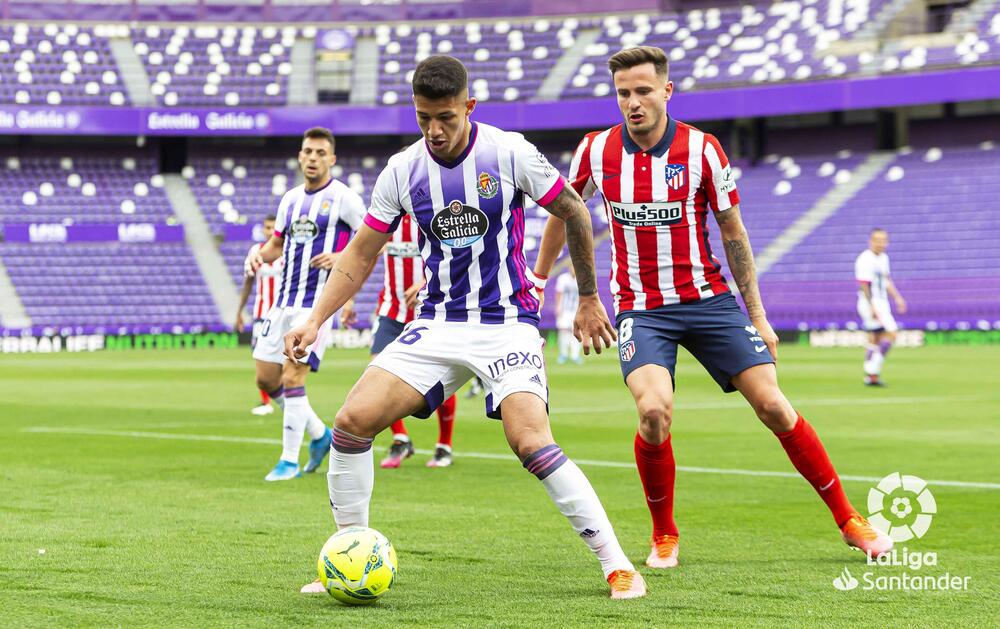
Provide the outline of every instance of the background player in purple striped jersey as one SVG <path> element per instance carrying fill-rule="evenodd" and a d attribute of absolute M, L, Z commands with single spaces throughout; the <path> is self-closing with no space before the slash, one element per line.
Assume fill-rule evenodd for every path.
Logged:
<path fill-rule="evenodd" d="M 554 502 L 598 558 L 615 599 L 645 595 L 645 584 L 621 549 L 604 509 L 586 477 L 553 441 L 547 414 L 547 392 L 535 286 L 529 280 L 523 252 L 525 194 L 565 221 L 567 238 L 581 293 L 575 328 L 586 352 L 611 344 L 615 333 L 597 296 L 590 217 L 585 205 L 538 150 L 520 135 L 468 120 L 477 102 L 469 97 L 467 70 L 457 59 L 435 55 L 418 64 L 413 79 L 413 98 L 423 138 L 392 158 L 377 180 L 365 224 L 339 260 L 308 321 L 285 336 L 288 357 L 301 358 L 317 337 L 321 324 L 360 288 L 371 265 L 406 213 L 415 218 L 421 231 L 420 244 L 427 280 L 417 318 L 374 360 L 351 391 L 336 417 L 328 483 L 337 527 L 366 526 L 374 478 L 373 438 L 399 417 L 413 414 L 425 416 L 477 373 L 485 382 L 487 416 L 501 420 L 509 444 L 528 470 L 539 478 Z M 303 592 L 324 591 L 319 582 L 305 586 Z"/>
<path fill-rule="evenodd" d="M 361 226 L 365 213 L 364 203 L 359 196 L 330 174 L 336 160 L 334 138 L 329 130 L 317 127 L 305 131 L 298 159 L 305 181 L 285 194 L 280 202 L 273 235 L 256 253 L 248 257 L 246 264 L 250 272 L 256 272 L 260 265 L 284 257 L 284 270 L 276 300 L 263 323 L 253 354 L 256 364 L 258 385 L 283 409 L 282 453 L 278 462 L 264 480 L 271 481 L 287 480 L 300 476 L 298 459 L 305 432 L 311 437 L 310 456 L 304 472 L 315 472 L 328 450 L 333 436 L 309 404 L 305 389 L 306 377 L 310 370 L 318 370 L 326 345 L 325 335 L 332 325 L 332 313 L 318 326 L 319 333 L 300 360 L 285 361 L 283 339 L 286 332 L 306 320 L 318 292 L 322 290 L 330 270 L 355 231 Z M 352 304 L 346 303 L 342 319 L 352 319 Z"/>

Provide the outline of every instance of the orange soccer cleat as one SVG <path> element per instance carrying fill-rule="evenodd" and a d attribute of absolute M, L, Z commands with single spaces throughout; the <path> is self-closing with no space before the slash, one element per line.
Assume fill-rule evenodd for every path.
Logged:
<path fill-rule="evenodd" d="M 651 545 L 651 551 L 646 561 L 646 565 L 651 568 L 672 568 L 678 566 L 679 542 L 679 538 L 675 535 L 662 535 L 653 537 Z"/>
<path fill-rule="evenodd" d="M 861 551 L 872 557 L 878 557 L 889 552 L 893 546 L 893 541 L 887 534 L 874 527 L 861 515 L 855 514 L 841 527 L 842 537 L 848 545 Z"/>
<path fill-rule="evenodd" d="M 631 570 L 616 570 L 606 577 L 611 588 L 611 599 L 625 599 L 638 598 L 646 595 L 646 586 L 643 578 L 637 571 Z"/>

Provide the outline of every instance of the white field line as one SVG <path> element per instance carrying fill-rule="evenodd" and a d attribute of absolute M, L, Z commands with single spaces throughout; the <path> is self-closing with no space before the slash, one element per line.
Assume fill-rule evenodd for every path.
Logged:
<path fill-rule="evenodd" d="M 276 445 L 281 445 L 281 439 L 215 435 L 181 434 L 154 432 L 106 430 L 81 428 L 62 428 L 38 426 L 22 429 L 27 433 L 45 433 L 71 435 L 106 436 L 147 439 Z M 677 466 L 678 470 L 688 473 L 715 474 L 722 475 L 791 478 L 797 479 L 801 478 L 798 473 L 775 471 L 715 468 L 688 466 Z M 1000 489 L 1000 483 L 942 480 L 926 480 L 929 485 L 985 489 Z M 471 458 L 506 461 L 516 463 L 516 458 L 511 454 L 460 451 L 453 456 L 457 458 Z M 627 462 L 581 459 L 573 459 L 577 464 L 587 466 L 630 469 L 635 467 L 634 463 Z M 840 475 L 841 480 L 876 483 L 882 478 L 872 476 Z M 434 451 L 417 449 L 417 453 L 423 455 L 431 455 Z"/>

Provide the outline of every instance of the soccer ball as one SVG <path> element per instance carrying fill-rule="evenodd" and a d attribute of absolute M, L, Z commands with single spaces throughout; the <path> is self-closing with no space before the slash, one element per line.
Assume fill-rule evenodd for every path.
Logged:
<path fill-rule="evenodd" d="M 374 602 L 389 589 L 394 580 L 397 568 L 396 552 L 387 538 L 374 529 L 363 527 L 350 527 L 341 530 L 329 538 L 322 549 L 318 561 L 319 578 L 329 594 L 343 603 L 353 605 L 364 605 Z"/>

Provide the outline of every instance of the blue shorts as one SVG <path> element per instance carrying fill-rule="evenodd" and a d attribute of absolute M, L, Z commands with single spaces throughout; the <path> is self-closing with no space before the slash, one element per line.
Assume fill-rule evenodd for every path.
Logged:
<path fill-rule="evenodd" d="M 773 357 L 732 294 L 727 293 L 691 303 L 670 305 L 647 311 L 628 311 L 620 313 L 616 319 L 619 338 L 619 357 L 623 378 L 642 365 L 654 364 L 667 368 L 674 383 L 678 344 L 687 349 L 704 367 L 726 393 L 736 390 L 730 381 L 734 376 L 751 367 L 762 364 L 774 363 Z"/>
<path fill-rule="evenodd" d="M 405 324 L 388 317 L 380 316 L 377 321 L 375 331 L 373 335 L 371 351 L 372 355 L 379 354 L 393 341 L 401 334 L 405 326 Z"/>

